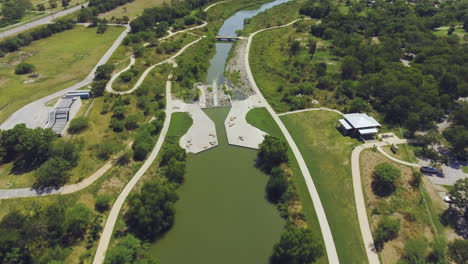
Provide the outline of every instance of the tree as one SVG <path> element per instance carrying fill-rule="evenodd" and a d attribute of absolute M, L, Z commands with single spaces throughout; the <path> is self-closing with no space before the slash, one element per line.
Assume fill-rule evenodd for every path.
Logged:
<path fill-rule="evenodd" d="M 375 235 L 374 244 L 377 250 L 378 251 L 382 250 L 384 242 L 386 242 L 395 239 L 398 235 L 398 233 L 400 229 L 400 221 L 397 219 L 393 219 L 386 216 L 384 216 L 380 221 L 377 228 Z"/>
<path fill-rule="evenodd" d="M 356 97 L 356 98 L 352 100 L 350 105 L 349 112 L 352 113 L 360 112 L 364 112 L 368 111 L 370 107 L 369 103 L 365 100 L 359 97 Z"/>
<path fill-rule="evenodd" d="M 157 181 L 152 181 L 144 184 L 140 193 L 135 193 L 129 196 L 129 209 L 125 215 L 126 222 L 131 232 L 141 239 L 153 240 L 166 231 L 173 225 L 175 212 L 174 208 L 174 204 L 178 199 L 173 186 L 167 184 L 163 184 Z"/>
<path fill-rule="evenodd" d="M 46 8 L 44 4 L 37 4 L 36 7 L 38 11 L 42 12 L 46 11 Z"/>
<path fill-rule="evenodd" d="M 456 181 L 453 187 L 449 193 L 450 197 L 453 198 L 453 201 L 456 208 L 459 212 L 460 215 L 464 215 L 465 219 L 468 220 L 468 178 L 464 178 Z"/>
<path fill-rule="evenodd" d="M 35 66 L 32 64 L 27 63 L 23 62 L 19 64 L 15 67 L 15 74 L 19 75 L 26 74 L 33 72 L 35 70 Z"/>
<path fill-rule="evenodd" d="M 287 152 L 288 148 L 287 144 L 283 141 L 276 137 L 268 135 L 266 135 L 263 142 L 260 145 L 260 150 L 258 154 L 258 161 L 260 166 L 269 171 L 274 167 L 279 165 L 284 162 L 287 162 L 288 160 Z"/>
<path fill-rule="evenodd" d="M 107 80 L 102 80 L 98 81 L 93 81 L 91 85 L 91 89 L 90 93 L 92 97 L 96 97 L 103 96 L 107 84 Z"/>
<path fill-rule="evenodd" d="M 58 139 L 54 141 L 53 141 L 51 146 L 51 150 L 50 152 L 52 157 L 55 157 L 62 158 L 68 162 L 69 162 L 70 167 L 73 167 L 77 165 L 80 156 L 79 153 L 81 149 L 79 142 L 72 140 L 68 140 Z"/>
<path fill-rule="evenodd" d="M 36 172 L 36 180 L 33 185 L 33 189 L 44 190 L 51 188 L 57 189 L 67 183 L 70 176 L 68 172 L 70 168 L 70 164 L 65 160 L 61 158 L 52 158 L 43 164 Z"/>
<path fill-rule="evenodd" d="M 376 194 L 383 196 L 387 196 L 392 193 L 395 189 L 397 180 L 401 177 L 401 171 L 397 168 L 388 163 L 380 163 L 375 167 L 374 174 L 374 178 L 375 180 L 373 184 L 373 189 Z"/>
<path fill-rule="evenodd" d="M 94 79 L 95 81 L 102 80 L 110 80 L 111 78 L 112 72 L 114 71 L 115 67 L 111 64 L 105 64 L 98 66 L 96 70 Z"/>
<path fill-rule="evenodd" d="M 127 71 L 123 73 L 120 76 L 120 80 L 125 83 L 130 82 L 134 76 L 133 72 L 129 71 Z"/>
<path fill-rule="evenodd" d="M 320 242 L 320 238 L 309 229 L 307 228 L 299 228 L 291 225 L 281 236 L 280 242 L 274 246 L 274 252 L 271 259 L 273 264 L 279 263 L 300 264 L 313 262 L 324 254 L 324 249 Z"/>
<path fill-rule="evenodd" d="M 295 40 L 291 45 L 290 50 L 289 49 L 290 53 L 290 54 L 294 56 L 298 54 L 301 49 L 301 45 L 300 41 Z"/>
<path fill-rule="evenodd" d="M 274 167 L 271 171 L 269 180 L 266 187 L 267 194 L 268 200 L 274 203 L 275 203 L 281 200 L 283 196 L 286 192 L 288 188 L 288 181 L 287 176 L 284 170 L 280 167 Z"/>
<path fill-rule="evenodd" d="M 13 22 L 19 20 L 25 16 L 26 10 L 30 9 L 33 7 L 30 1 L 28 0 L 16 0 L 14 1 L 2 1 L 3 3 L 2 8 L 0 12 L 3 17 L 7 22 Z"/>
<path fill-rule="evenodd" d="M 343 79 L 356 79 L 361 70 L 361 66 L 359 60 L 352 56 L 347 56 L 343 58 L 343 59 L 341 67 L 341 75 Z"/>
<path fill-rule="evenodd" d="M 64 7 L 65 8 L 69 6 L 70 2 L 70 0 L 61 0 L 63 8 Z"/>
<path fill-rule="evenodd" d="M 181 184 L 184 180 L 184 176 L 186 171 L 186 166 L 185 161 L 178 161 L 176 158 L 172 157 L 167 164 L 166 174 L 167 178 L 173 182 Z"/>
<path fill-rule="evenodd" d="M 426 263 L 425 260 L 427 253 L 427 243 L 421 240 L 410 240 L 405 243 L 405 252 L 404 257 L 407 261 L 408 264 L 422 264 Z"/>
<path fill-rule="evenodd" d="M 57 0 L 49 0 L 49 5 L 51 9 L 57 8 Z"/>
<path fill-rule="evenodd" d="M 99 34 L 104 34 L 107 30 L 107 26 L 108 28 L 107 24 L 103 23 L 99 23 L 99 25 L 98 25 L 96 33 Z"/>
<path fill-rule="evenodd" d="M 448 255 L 447 239 L 443 236 L 438 236 L 434 239 L 433 243 L 433 247 L 432 245 L 433 250 L 431 254 L 431 257 L 434 263 L 441 264 L 446 264 L 448 263 L 447 259 Z"/>
<path fill-rule="evenodd" d="M 468 261 L 468 240 L 463 240 L 457 239 L 449 243 L 449 253 L 450 259 L 454 261 L 457 264 L 466 264 Z"/>
<path fill-rule="evenodd" d="M 65 212 L 65 220 L 64 224 L 67 236 L 68 242 L 75 242 L 75 241 L 83 238 L 89 225 L 90 225 L 93 214 L 91 210 L 81 203 L 79 203 L 72 207 L 68 208 Z"/>
<path fill-rule="evenodd" d="M 317 47 L 317 43 L 316 42 L 311 40 L 310 42 L 309 40 L 309 53 L 310 55 L 314 55 L 316 51 Z"/>

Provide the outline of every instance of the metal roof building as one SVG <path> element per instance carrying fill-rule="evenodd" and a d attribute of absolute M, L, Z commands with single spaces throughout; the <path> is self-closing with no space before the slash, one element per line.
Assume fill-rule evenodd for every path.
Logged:
<path fill-rule="evenodd" d="M 352 135 L 367 136 L 371 135 L 372 136 L 378 133 L 378 129 L 382 125 L 376 121 L 373 117 L 371 117 L 364 113 L 354 113 L 350 114 L 343 114 L 344 119 L 339 119 L 338 125 L 341 131 L 346 135 Z"/>
<path fill-rule="evenodd" d="M 67 96 L 59 100 L 55 106 L 49 114 L 49 118 L 45 128 L 50 128 L 58 135 L 62 135 L 69 120 L 71 120 L 78 111 L 81 106 L 81 100 L 79 95 L 72 97 Z"/>

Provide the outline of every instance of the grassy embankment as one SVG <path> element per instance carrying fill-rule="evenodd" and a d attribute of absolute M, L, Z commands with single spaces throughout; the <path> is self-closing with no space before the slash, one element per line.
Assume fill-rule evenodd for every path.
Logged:
<path fill-rule="evenodd" d="M 291 149 L 288 149 L 288 156 L 290 160 L 289 164 L 290 170 L 291 168 L 292 179 L 297 191 L 302 207 L 302 211 L 306 218 L 307 226 L 315 232 L 320 233 L 320 237 L 322 237 L 320 228 L 312 200 L 311 200 L 309 192 L 299 166 Z M 248 123 L 266 132 L 271 135 L 286 141 L 286 140 L 280 129 L 271 116 L 265 108 L 256 108 L 249 111 L 246 118 Z M 317 263 L 327 263 L 327 257 L 325 256 L 317 261 Z"/>
<path fill-rule="evenodd" d="M 145 8 L 149 8 L 162 5 L 164 3 L 171 3 L 167 0 L 137 0 L 118 7 L 108 12 L 100 14 L 98 17 L 102 19 L 110 19 L 113 17 L 119 18 L 120 17 L 127 16 L 131 20 L 132 20 L 141 14 Z"/>
<path fill-rule="evenodd" d="M 108 31 L 102 35 L 97 35 L 95 27 L 90 29 L 78 26 L 75 29 L 56 34 L 48 38 L 36 41 L 30 45 L 12 53 L 7 54 L 5 57 L 0 59 L 0 74 L 2 77 L 0 83 L 0 110 L 0 122 L 5 121 L 8 116 L 23 106 L 31 102 L 54 92 L 61 90 L 82 80 L 86 77 L 102 56 L 106 52 L 113 42 L 123 31 L 123 27 L 109 27 Z M 35 79 L 28 77 L 30 75 L 15 75 L 15 66 L 22 62 L 30 63 L 35 65 L 36 69 L 34 73 L 40 76 Z M 34 80 L 34 82 L 25 84 L 24 82 L 30 80 Z"/>
<path fill-rule="evenodd" d="M 361 153 L 360 161 L 362 181 L 366 200 L 368 216 L 370 220 L 371 226 L 374 232 L 380 219 L 384 216 L 389 216 L 399 220 L 401 224 L 400 231 L 397 238 L 384 244 L 383 250 L 379 253 L 382 263 L 394 263 L 403 257 L 405 242 L 411 239 L 417 239 L 425 241 L 430 246 L 435 237 L 442 235 L 453 237 L 452 232 L 449 228 L 444 228 L 439 219 L 439 215 L 446 207 L 428 180 L 424 178 L 419 188 L 412 185 L 413 177 L 413 169 L 394 162 L 388 159 L 380 153 L 370 150 L 366 150 Z M 381 197 L 375 194 L 372 190 L 373 174 L 375 166 L 384 162 L 390 163 L 401 170 L 401 177 L 398 181 L 396 191 L 387 197 Z"/>
<path fill-rule="evenodd" d="M 335 113 L 326 111 L 312 111 L 308 112 L 282 116 L 281 118 L 293 137 L 305 160 L 321 198 L 334 239 L 339 258 L 342 262 L 359 263 L 367 263 L 367 258 L 358 223 L 352 180 L 350 159 L 352 150 L 356 145 L 360 144 L 357 140 L 342 136 L 336 128 L 336 123 L 341 116 Z"/>
<path fill-rule="evenodd" d="M 331 43 L 323 39 L 313 38 L 310 34 L 308 29 L 311 24 L 316 23 L 312 20 L 306 20 L 285 28 L 269 30 L 256 35 L 251 45 L 250 56 L 250 60 L 251 68 L 257 83 L 263 94 L 272 106 L 278 112 L 283 112 L 291 110 L 291 105 L 282 98 L 289 96 L 295 96 L 296 91 L 302 82 L 316 86 L 315 73 L 313 69 L 315 64 L 326 63 L 328 72 L 337 73 L 339 69 L 339 62 L 336 56 L 333 56 L 329 48 Z M 336 107 L 336 102 L 334 102 L 333 94 L 329 91 L 315 88 L 312 96 L 307 96 L 308 99 L 316 99 L 320 103 L 312 106 L 308 100 L 306 107 L 319 107 L 321 106 Z M 309 39 L 314 39 L 317 44 L 317 49 L 312 58 L 308 52 L 306 47 Z M 291 56 L 290 51 L 290 47 L 295 40 L 301 41 L 301 50 L 296 56 Z M 309 69 L 311 73 L 306 73 L 304 69 L 300 74 L 300 68 L 305 69 Z"/>

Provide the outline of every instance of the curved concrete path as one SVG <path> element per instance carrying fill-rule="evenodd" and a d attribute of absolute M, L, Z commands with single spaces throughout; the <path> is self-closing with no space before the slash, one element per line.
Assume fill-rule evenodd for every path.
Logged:
<path fill-rule="evenodd" d="M 60 11 L 36 20 L 22 24 L 7 30 L 3 32 L 0 32 L 0 36 L 3 38 L 18 34 L 22 32 L 30 29 L 34 27 L 51 23 L 54 20 L 72 13 L 81 9 L 81 6 L 87 6 L 88 2 L 81 4 L 70 8 L 65 10 Z"/>
<path fill-rule="evenodd" d="M 171 119 L 172 113 L 171 84 L 172 74 L 171 72 L 166 83 L 166 118 L 162 129 L 156 144 L 151 153 L 144 163 L 123 189 L 114 203 L 105 223 L 94 258 L 93 264 L 100 264 L 104 263 L 106 251 L 107 251 L 112 235 L 114 227 L 118 218 L 120 211 L 127 197 L 138 182 L 156 158 L 162 146 L 167 134 Z"/>
<path fill-rule="evenodd" d="M 383 145 L 381 146 L 377 146 L 377 150 L 389 159 L 390 159 L 395 162 L 399 163 L 403 165 L 414 167 L 421 167 L 421 165 L 419 164 L 412 163 L 400 160 L 392 156 L 385 151 L 381 148 Z M 404 144 L 402 143 L 397 143 L 400 144 Z M 407 143 L 406 141 L 405 143 Z"/>
<path fill-rule="evenodd" d="M 289 132 L 281 120 L 270 105 L 268 103 L 263 96 L 255 81 L 250 68 L 249 59 L 249 55 L 251 43 L 254 36 L 259 33 L 268 30 L 290 26 L 300 20 L 296 20 L 284 25 L 263 29 L 253 33 L 249 36 L 244 59 L 247 72 L 248 78 L 254 90 L 259 97 L 263 106 L 265 106 L 268 111 L 275 121 L 281 130 L 292 150 L 297 160 L 304 178 L 316 211 L 317 216 L 323 237 L 329 263 L 337 264 L 339 262 L 332 234 L 318 193 L 306 164 L 297 146 Z"/>
<path fill-rule="evenodd" d="M 117 91 L 113 90 L 111 85 L 106 86 L 106 91 L 110 93 L 122 95 L 127 94 L 133 93 L 136 89 L 137 90 L 146 78 L 149 73 L 156 67 L 165 63 L 172 63 L 176 57 L 177 57 L 183 53 L 186 49 L 195 44 L 201 40 L 205 38 L 205 36 L 202 36 L 202 37 L 190 43 L 185 46 L 175 54 L 169 58 L 163 61 L 153 65 L 147 68 L 143 73 L 133 88 L 127 91 Z M 114 79 L 118 77 L 118 75 L 117 75 Z"/>
<path fill-rule="evenodd" d="M 0 129 L 5 130 L 13 128 L 16 124 L 25 123 L 27 127 L 32 128 L 40 127 L 44 126 L 47 121 L 49 110 L 50 108 L 45 106 L 46 103 L 65 94 L 70 91 L 78 89 L 91 83 L 94 77 L 97 67 L 106 63 L 130 31 L 130 25 L 121 25 L 126 28 L 114 42 L 113 44 L 98 62 L 85 79 L 80 82 L 73 85 L 62 90 L 37 100 L 21 108 L 12 114 L 0 127 Z"/>
<path fill-rule="evenodd" d="M 367 143 L 358 146 L 353 149 L 351 156 L 351 160 L 353 184 L 354 194 L 357 212 L 361 233 L 368 258 L 369 263 L 374 264 L 380 263 L 379 258 L 374 246 L 374 242 L 370 226 L 366 209 L 366 205 L 363 192 L 362 185 L 360 170 L 360 165 L 359 160 L 361 151 L 367 148 L 371 148 L 376 147 L 387 157 L 391 158 L 393 160 L 403 164 L 404 162 L 396 159 L 385 153 L 381 148 L 381 146 L 389 145 L 394 144 L 403 144 L 408 142 L 405 140 L 399 139 L 395 137 L 387 138 L 382 141 L 383 142 Z"/>

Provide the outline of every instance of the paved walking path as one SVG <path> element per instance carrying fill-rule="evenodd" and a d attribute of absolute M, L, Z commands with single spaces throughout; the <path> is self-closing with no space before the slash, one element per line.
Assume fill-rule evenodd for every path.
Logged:
<path fill-rule="evenodd" d="M 365 201 L 362 186 L 362 182 L 360 172 L 360 165 L 359 160 L 361 151 L 368 148 L 376 147 L 381 150 L 381 146 L 389 145 L 394 144 L 404 144 L 408 141 L 399 139 L 396 137 L 390 137 L 384 139 L 380 142 L 365 143 L 353 149 L 351 157 L 352 174 L 354 194 L 357 212 L 361 233 L 364 243 L 369 263 L 374 264 L 380 263 L 377 252 L 375 251 L 374 242 L 367 214 Z M 387 154 L 386 157 L 391 157 L 393 161 L 394 158 Z M 397 160 L 397 162 L 403 162 L 398 160 Z"/>
<path fill-rule="evenodd" d="M 118 218 L 120 211 L 127 197 L 138 182 L 156 158 L 162 146 L 167 134 L 171 119 L 172 113 L 171 83 L 172 73 L 171 73 L 166 83 L 166 118 L 162 129 L 156 144 L 151 153 L 144 163 L 128 183 L 122 191 L 113 205 L 105 224 L 94 258 L 93 264 L 102 264 L 105 259 L 105 255 L 111 239 L 114 227 Z"/>
<path fill-rule="evenodd" d="M 10 36 L 15 35 L 23 31 L 25 31 L 37 26 L 48 24 L 54 21 L 54 20 L 72 13 L 81 9 L 81 6 L 87 6 L 88 2 L 81 4 L 62 11 L 57 12 L 42 18 L 23 24 L 0 33 L 1 38 L 5 38 Z"/>
<path fill-rule="evenodd" d="M 263 96 L 255 81 L 250 68 L 249 57 L 250 48 L 253 37 L 257 34 L 264 31 L 289 26 L 300 20 L 295 20 L 285 25 L 268 28 L 257 31 L 249 36 L 244 60 L 247 71 L 248 78 L 254 90 L 257 94 L 261 101 L 273 118 L 283 133 L 297 160 L 304 178 L 316 211 L 317 217 L 319 222 L 325 245 L 329 263 L 337 264 L 339 261 L 331 231 L 318 193 L 306 164 L 298 148 L 286 127 L 270 105 L 268 103 Z"/>
<path fill-rule="evenodd" d="M 341 115 L 343 115 L 343 113 L 338 110 L 334 109 L 327 108 L 321 107 L 319 108 L 310 108 L 298 110 L 281 113 L 277 114 L 278 116 L 282 116 L 292 114 L 300 113 L 304 112 L 313 111 L 322 110 L 329 111 L 337 113 Z"/>
<path fill-rule="evenodd" d="M 13 128 L 16 124 L 25 123 L 27 127 L 32 128 L 40 127 L 44 126 L 47 121 L 48 115 L 50 108 L 45 105 L 48 102 L 54 99 L 65 95 L 67 92 L 81 88 L 91 83 L 94 77 L 97 67 L 106 63 L 130 31 L 130 25 L 122 25 L 126 28 L 114 42 L 113 44 L 103 56 L 84 80 L 71 86 L 35 101 L 21 108 L 11 115 L 0 127 L 0 129 L 5 130 Z"/>

